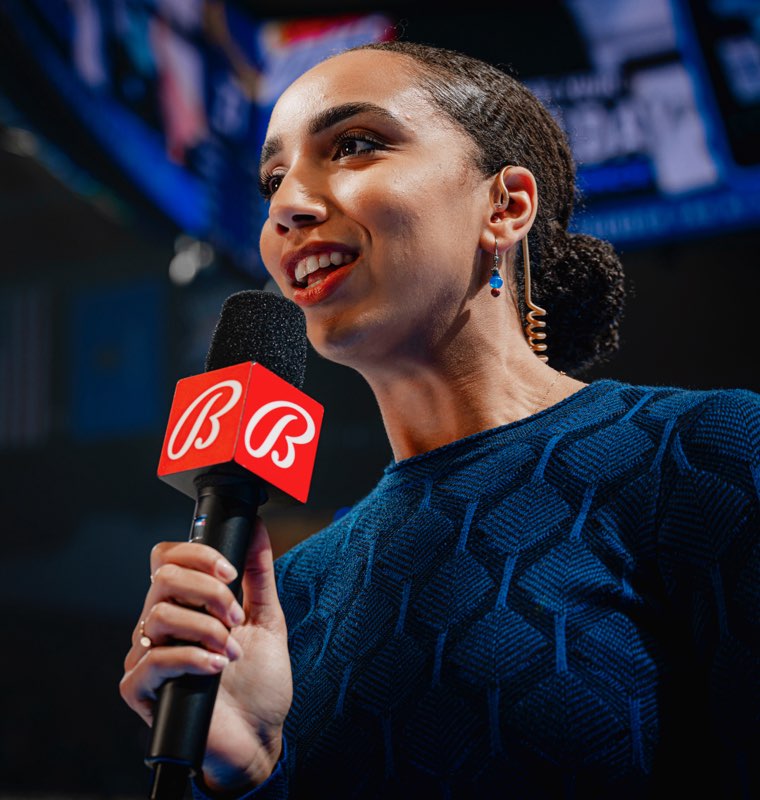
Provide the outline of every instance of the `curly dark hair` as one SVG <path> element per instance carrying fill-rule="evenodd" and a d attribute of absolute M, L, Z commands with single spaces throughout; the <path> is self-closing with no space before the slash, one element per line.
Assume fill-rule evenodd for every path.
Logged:
<path fill-rule="evenodd" d="M 494 176 L 506 165 L 524 166 L 536 176 L 540 201 L 530 236 L 532 301 L 546 309 L 547 354 L 553 367 L 577 374 L 609 359 L 620 347 L 619 331 L 626 291 L 622 264 L 610 243 L 587 235 L 570 233 L 567 229 L 576 195 L 574 162 L 565 134 L 548 111 L 529 89 L 496 66 L 453 50 L 403 41 L 388 41 L 357 46 L 353 50 L 379 50 L 397 53 L 412 59 L 420 84 L 435 105 L 468 134 L 476 146 L 476 166 L 486 176 Z M 516 269 L 519 311 L 525 316 L 523 271 Z"/>

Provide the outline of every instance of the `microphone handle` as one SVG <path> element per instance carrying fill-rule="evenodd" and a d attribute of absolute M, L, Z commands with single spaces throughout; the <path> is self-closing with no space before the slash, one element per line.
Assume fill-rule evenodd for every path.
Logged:
<path fill-rule="evenodd" d="M 167 680 L 158 690 L 155 714 L 145 763 L 153 769 L 153 779 L 149 800 L 182 800 L 189 775 L 200 771 L 205 750 L 212 713 L 221 675 L 208 676 L 185 675 Z M 221 552 L 239 573 L 229 587 L 239 599 L 246 556 L 259 505 L 266 497 L 257 480 L 249 472 L 245 475 L 207 473 L 196 479 L 198 494 L 190 541 L 208 544 Z M 179 641 L 175 644 L 193 644 Z"/>

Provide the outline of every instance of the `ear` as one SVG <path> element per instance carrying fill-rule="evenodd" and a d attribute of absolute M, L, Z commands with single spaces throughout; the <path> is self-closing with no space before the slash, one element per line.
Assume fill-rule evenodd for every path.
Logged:
<path fill-rule="evenodd" d="M 498 242 L 499 252 L 503 253 L 509 250 L 526 235 L 533 223 L 537 210 L 538 197 L 535 177 L 527 168 L 516 166 L 505 166 L 493 179 L 489 188 L 488 216 L 484 221 L 479 243 L 481 248 L 486 252 L 493 253 L 495 242 Z"/>

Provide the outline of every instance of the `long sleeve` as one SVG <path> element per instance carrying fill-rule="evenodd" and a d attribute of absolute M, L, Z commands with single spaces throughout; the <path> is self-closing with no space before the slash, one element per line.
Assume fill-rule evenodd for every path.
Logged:
<path fill-rule="evenodd" d="M 760 424 L 760 395 L 744 390 L 716 391 L 673 429 L 663 470 L 659 512 L 660 564 L 672 610 L 672 627 L 687 677 L 679 688 L 683 712 L 694 715 L 693 724 L 704 729 L 703 752 L 690 754 L 692 775 L 706 759 L 719 760 L 712 774 L 720 775 L 722 783 L 711 788 L 723 797 L 744 797 L 760 791 L 758 763 L 760 719 Z"/>
<path fill-rule="evenodd" d="M 279 759 L 268 779 L 252 790 L 240 795 L 231 794 L 217 795 L 209 792 L 207 788 L 197 779 L 192 779 L 191 786 L 194 800 L 218 800 L 222 797 L 226 800 L 262 800 L 285 800 L 288 796 L 288 783 L 286 766 L 288 757 L 287 742 L 283 737 L 283 748 Z"/>

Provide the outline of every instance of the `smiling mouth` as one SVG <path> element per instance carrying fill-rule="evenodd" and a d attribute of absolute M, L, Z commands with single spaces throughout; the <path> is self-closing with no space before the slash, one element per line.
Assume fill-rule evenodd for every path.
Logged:
<path fill-rule="evenodd" d="M 332 272 L 355 261 L 358 254 L 332 251 L 309 256 L 302 259 L 296 264 L 294 286 L 298 288 L 306 288 L 320 282 Z"/>

